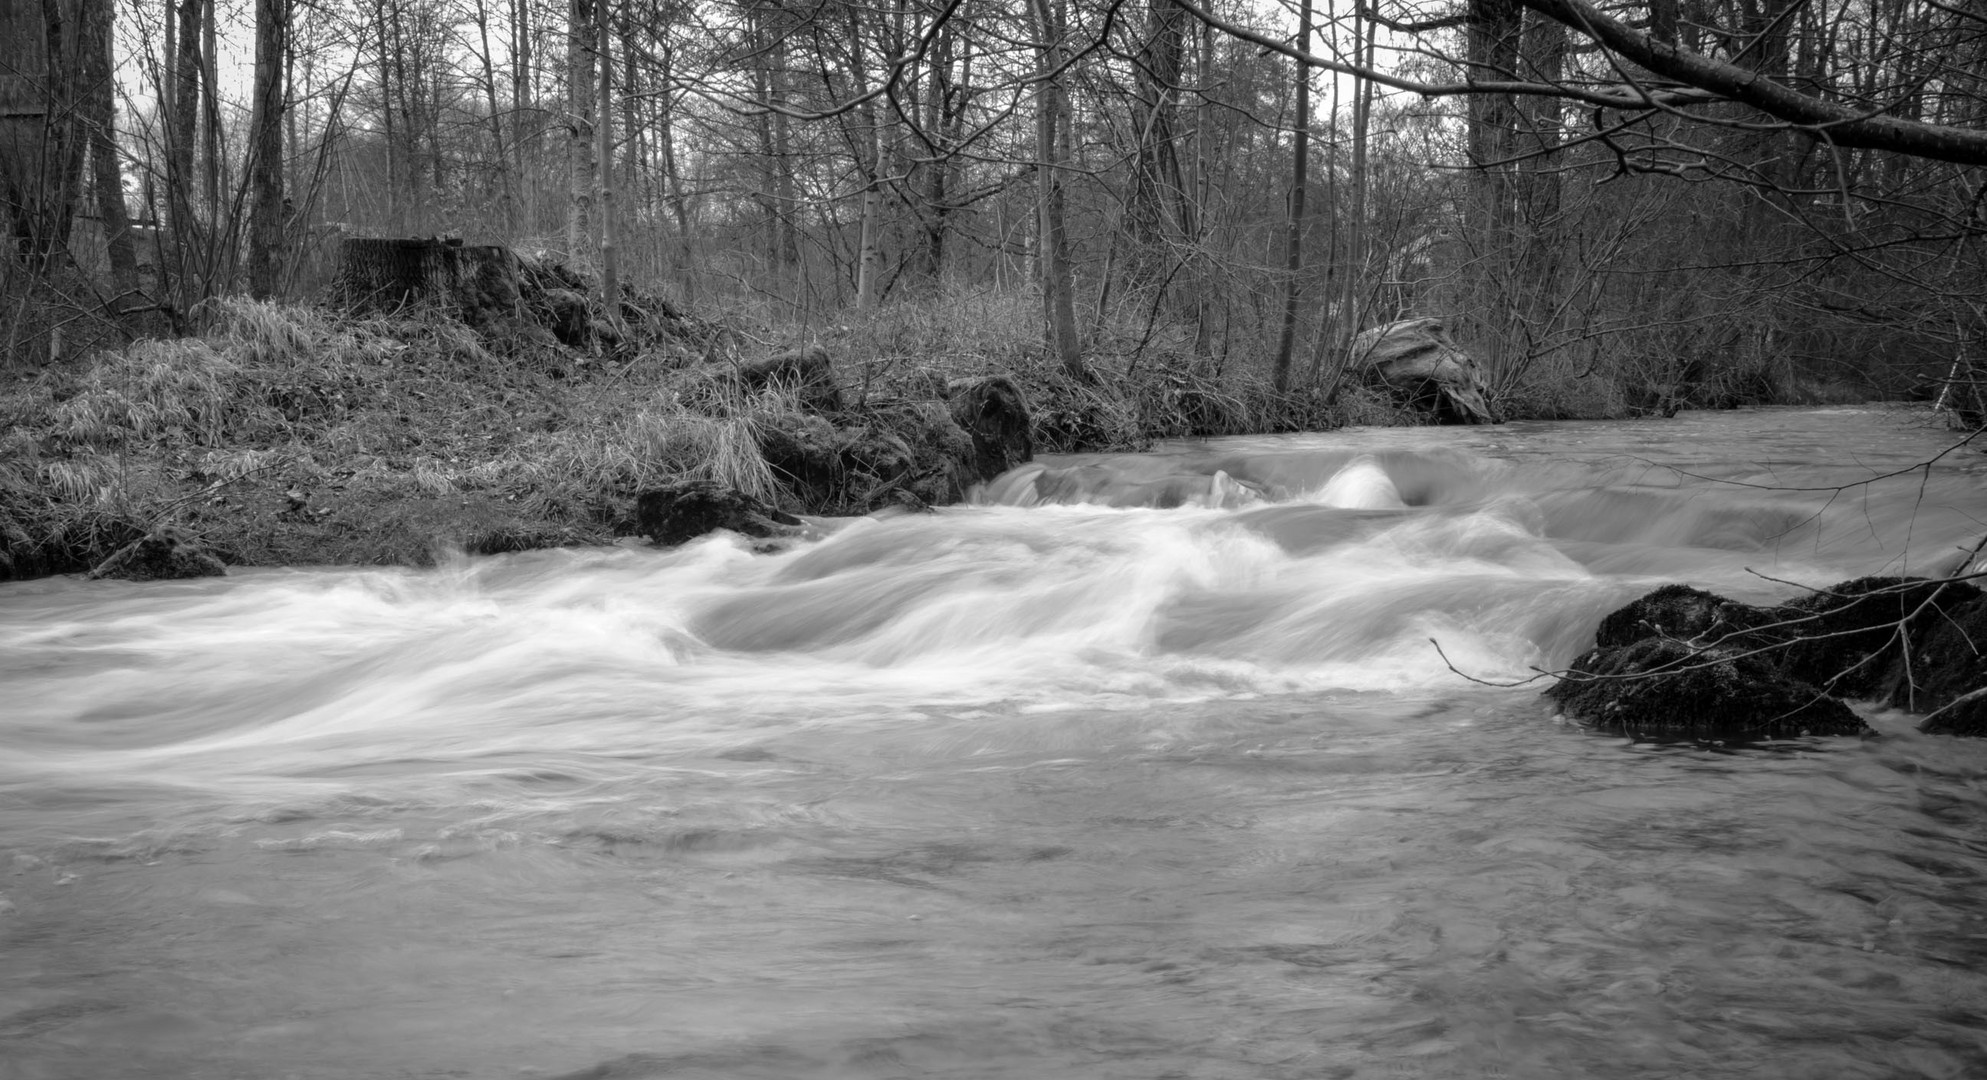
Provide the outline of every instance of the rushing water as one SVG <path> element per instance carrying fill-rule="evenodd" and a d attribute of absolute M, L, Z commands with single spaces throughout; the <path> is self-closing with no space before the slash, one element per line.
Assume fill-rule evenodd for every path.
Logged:
<path fill-rule="evenodd" d="M 1930 471 L 1834 490 L 1931 457 L 1949 440 L 1912 413 L 1837 410 L 1690 415 L 1671 421 L 1375 431 L 1216 441 L 1144 455 L 1055 459 L 1003 477 L 978 507 L 832 523 L 773 555 L 721 536 L 667 551 L 625 548 L 457 560 L 437 570 L 249 570 L 221 580 L 141 585 L 54 580 L 0 587 L 0 1078 L 682 1077 L 749 1078 L 1979 1077 L 1987 1074 L 1987 743 L 1919 736 L 1899 714 L 1872 715 L 1883 736 L 1742 749 L 1646 745 L 1580 731 L 1511 683 L 1571 659 L 1607 610 L 1665 580 L 1761 599 L 1863 573 L 1944 570 L 1987 528 L 1986 458 L 1964 448 Z"/>

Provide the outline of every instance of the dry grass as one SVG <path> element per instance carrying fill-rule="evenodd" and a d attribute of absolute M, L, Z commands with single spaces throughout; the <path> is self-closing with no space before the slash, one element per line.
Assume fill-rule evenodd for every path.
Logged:
<path fill-rule="evenodd" d="M 950 379 L 997 372 L 1013 375 L 1030 398 L 1042 451 L 1143 449 L 1156 439 L 1399 421 L 1402 414 L 1358 392 L 1276 394 L 1246 369 L 1223 375 L 1191 355 L 1189 337 L 1177 326 L 1105 323 L 1091 328 L 1090 379 L 1074 378 L 1042 353 L 1034 297 L 966 290 L 848 315 L 830 324 L 775 324 L 764 310 L 734 309 L 729 331 L 699 339 L 694 357 L 646 349 L 603 358 L 484 337 L 441 316 L 345 318 L 306 308 L 226 298 L 205 305 L 200 337 L 143 343 L 0 389 L 0 576 L 80 569 L 150 528 L 173 523 L 236 563 L 424 562 L 442 543 L 479 551 L 603 541 L 624 530 L 637 493 L 672 479 L 710 479 L 790 507 L 807 501 L 781 484 L 759 451 L 769 430 L 796 431 L 801 407 L 790 391 L 749 392 L 685 369 L 819 343 L 833 356 L 855 422 L 880 424 L 933 411 Z"/>
<path fill-rule="evenodd" d="M 206 332 L 196 338 L 146 342 L 0 389 L 0 578 L 84 568 L 152 527 L 174 523 L 237 563 L 422 562 L 434 557 L 437 541 L 484 551 L 611 539 L 639 491 L 672 479 L 708 478 L 772 500 L 780 491 L 758 448 L 762 426 L 797 408 L 788 394 L 739 394 L 692 409 L 677 392 L 685 374 L 649 359 L 618 362 L 556 350 L 495 348 L 462 324 L 438 317 L 350 319 L 306 308 L 226 298 L 205 305 Z"/>

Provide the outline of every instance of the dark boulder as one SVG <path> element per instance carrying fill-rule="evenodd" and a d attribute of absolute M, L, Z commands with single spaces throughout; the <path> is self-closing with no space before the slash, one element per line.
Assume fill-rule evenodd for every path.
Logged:
<path fill-rule="evenodd" d="M 756 539 L 791 535 L 800 520 L 747 494 L 708 480 L 677 482 L 642 493 L 637 500 L 637 532 L 660 545 L 672 546 L 716 530 L 727 529 Z"/>
<path fill-rule="evenodd" d="M 1034 445 L 1030 412 L 1024 395 L 1012 379 L 1004 374 L 952 380 L 946 387 L 952 421 L 971 438 L 972 449 L 969 484 L 985 482 L 1034 458 Z"/>
<path fill-rule="evenodd" d="M 1790 675 L 1846 697 L 1880 696 L 1888 691 L 1891 678 L 1901 675 L 1904 640 L 1919 640 L 1980 597 L 1980 591 L 1965 583 L 1894 577 L 1865 577 L 1835 585 L 1789 603 L 1782 611 L 1782 631 L 1792 639 L 1782 663 Z"/>
<path fill-rule="evenodd" d="M 1932 713 L 1921 729 L 1933 733 L 1987 734 L 1987 596 L 1963 581 L 1867 576 L 1831 586 L 1783 605 L 1757 608 L 1683 585 L 1662 586 L 1605 617 L 1596 633 L 1596 648 L 1578 661 L 1570 674 L 1546 693 L 1572 716 L 1610 730 L 1727 738 L 1766 738 L 1799 733 L 1840 734 L 1864 730 L 1836 697 L 1882 698 L 1895 707 Z"/>
<path fill-rule="evenodd" d="M 892 506 L 926 507 L 958 502 L 972 482 L 973 445 L 969 436 L 956 425 L 941 405 L 902 401 L 873 404 L 858 414 L 842 414 L 848 425 L 840 428 L 812 414 L 789 414 L 760 429 L 760 453 L 795 502 L 817 513 L 861 514 Z"/>
<path fill-rule="evenodd" d="M 957 424 L 944 406 L 927 402 L 895 402 L 871 408 L 867 423 L 851 440 L 843 458 L 853 474 L 869 478 L 868 488 L 858 502 L 872 509 L 890 505 L 935 506 L 959 502 L 976 480 L 974 440 Z"/>
<path fill-rule="evenodd" d="M 1789 677 L 1767 656 L 1728 646 L 1696 648 L 1672 638 L 1651 636 L 1620 646 L 1594 649 L 1574 664 L 1572 672 L 1545 693 L 1570 716 L 1602 731 L 1632 736 L 1729 740 L 1781 739 L 1808 735 L 1866 735 L 1870 729 L 1845 705 L 1806 682 Z"/>
<path fill-rule="evenodd" d="M 1620 647 L 1654 635 L 1712 644 L 1728 636 L 1750 631 L 1773 622 L 1773 613 L 1685 585 L 1673 584 L 1658 588 L 1606 616 L 1596 633 L 1596 646 L 1603 649 Z"/>
<path fill-rule="evenodd" d="M 724 392 L 728 388 L 781 385 L 797 388 L 808 411 L 761 412 L 758 417 L 760 454 L 790 497 L 782 502 L 826 514 L 862 514 L 889 507 L 927 507 L 960 502 L 972 487 L 1032 458 L 1033 442 L 1026 399 L 1010 377 L 997 375 L 958 380 L 950 384 L 947 402 L 870 397 L 854 408 L 842 409 L 825 351 L 811 348 L 714 376 L 701 376 L 678 392 L 685 402 L 720 415 L 737 406 Z"/>
<path fill-rule="evenodd" d="M 1900 664 L 1887 702 L 1894 707 L 1929 714 L 1919 728 L 1926 733 L 1977 736 L 1987 735 L 1987 693 L 1971 696 L 1987 687 L 1987 622 L 1987 599 L 1976 599 L 1963 607 L 1946 612 L 1932 625 L 1913 635 L 1909 666 Z"/>
<path fill-rule="evenodd" d="M 174 528 L 167 525 L 116 551 L 88 573 L 88 579 L 117 579 L 135 581 L 182 579 L 226 575 L 226 566 L 220 559 L 202 549 Z"/>
<path fill-rule="evenodd" d="M 842 448 L 847 434 L 822 417 L 810 414 L 788 414 L 773 422 L 762 423 L 757 436 L 760 453 L 777 479 L 800 505 L 825 513 L 836 502 L 845 485 L 846 469 L 842 460 Z"/>
<path fill-rule="evenodd" d="M 802 406 L 816 412 L 840 412 L 843 406 L 840 391 L 828 353 L 824 348 L 817 346 L 791 351 L 740 366 L 731 370 L 731 378 L 742 388 L 755 391 L 771 387 L 791 388 L 796 394 Z"/>

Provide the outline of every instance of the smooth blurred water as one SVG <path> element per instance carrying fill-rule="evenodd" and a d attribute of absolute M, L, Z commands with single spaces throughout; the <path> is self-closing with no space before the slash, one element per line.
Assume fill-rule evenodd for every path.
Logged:
<path fill-rule="evenodd" d="M 1175 446 L 1153 454 L 1053 459 L 1003 477 L 978 505 L 928 515 L 827 522 L 778 555 L 720 536 L 669 551 L 629 548 L 456 560 L 435 571 L 297 569 L 150 585 L 55 580 L 0 586 L 0 1078 L 733 1077 L 1966 1077 L 1987 1075 L 1987 744 L 1913 734 L 1909 717 L 1873 714 L 1885 737 L 1742 749 L 1636 745 L 1557 722 L 1536 691 L 1467 681 L 1510 682 L 1569 661 L 1607 611 L 1657 583 L 1679 579 L 1760 600 L 1863 573 L 1944 570 L 1987 529 L 1986 457 L 1968 447 L 1912 472 L 1952 441 L 1914 412 L 1848 410 L 1689 414 L 1671 421 L 1344 432 Z"/>

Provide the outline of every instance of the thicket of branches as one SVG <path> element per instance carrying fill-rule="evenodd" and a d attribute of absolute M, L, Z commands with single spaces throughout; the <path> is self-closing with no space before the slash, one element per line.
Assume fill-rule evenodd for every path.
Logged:
<path fill-rule="evenodd" d="M 1279 0 L 466 0 L 48 0 L 8 2 L 0 39 L 0 169 L 13 241 L 3 266 L 5 363 L 27 369 L 146 333 L 196 330 L 204 299 L 234 291 L 302 298 L 323 285 L 338 236 L 451 234 L 512 245 L 671 287 L 689 303 L 738 304 L 797 326 L 824 324 L 846 311 L 992 290 L 1039 293 L 1041 350 L 1076 378 L 1121 375 L 1155 353 L 1211 376 L 1264 379 L 1280 389 L 1335 385 L 1353 333 L 1411 312 L 1456 315 L 1508 407 L 1538 415 L 1615 415 L 1676 405 L 1902 391 L 1915 380 L 1968 382 L 1987 335 L 1987 0 L 1377 0 Z"/>

